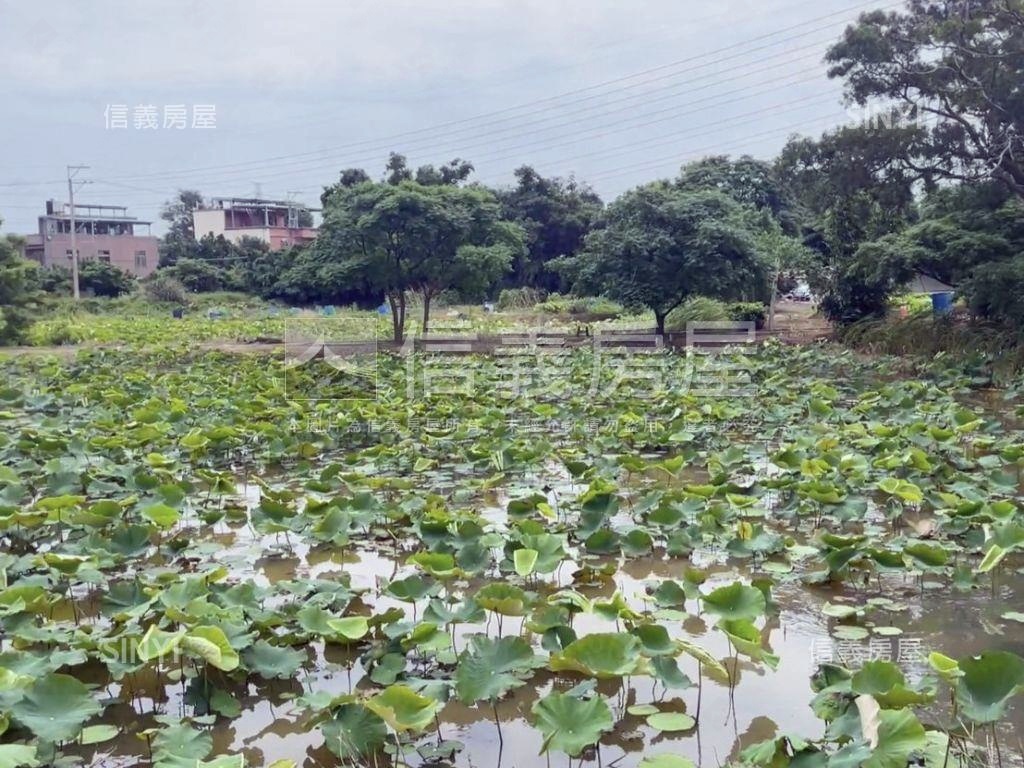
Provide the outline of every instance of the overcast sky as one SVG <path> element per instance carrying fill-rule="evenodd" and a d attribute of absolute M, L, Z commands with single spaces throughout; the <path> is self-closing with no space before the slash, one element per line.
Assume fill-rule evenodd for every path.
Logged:
<path fill-rule="evenodd" d="M 815 134 L 853 117 L 842 103 L 839 83 L 828 81 L 821 58 L 826 48 L 861 11 L 893 4 L 858 0 L 717 0 L 403 0 L 244 0 L 140 0 L 135 2 L 0 0 L 0 92 L 4 107 L 0 130 L 0 211 L 6 232 L 33 232 L 47 197 L 66 201 L 65 165 L 89 164 L 77 201 L 127 205 L 140 218 L 157 219 L 160 205 L 179 188 L 194 188 L 209 196 L 289 197 L 312 204 L 343 167 L 360 166 L 378 178 L 390 150 L 405 153 L 413 166 L 463 157 L 476 164 L 476 179 L 492 185 L 510 182 L 514 168 L 529 163 L 546 175 L 576 175 L 608 199 L 643 181 L 673 175 L 681 163 L 708 154 L 772 156 L 793 132 Z"/>

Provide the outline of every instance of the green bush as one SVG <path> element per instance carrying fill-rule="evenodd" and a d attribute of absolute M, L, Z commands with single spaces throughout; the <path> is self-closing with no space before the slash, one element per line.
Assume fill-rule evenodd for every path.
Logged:
<path fill-rule="evenodd" d="M 185 287 L 177 279 L 159 271 L 144 283 L 145 294 L 153 301 L 184 305 L 188 303 L 188 297 Z"/>
<path fill-rule="evenodd" d="M 77 344 L 85 340 L 86 335 L 81 325 L 65 317 L 63 317 L 37 323 L 29 330 L 28 341 L 32 346 L 57 346 Z"/>
<path fill-rule="evenodd" d="M 575 316 L 588 316 L 592 319 L 609 319 L 617 317 L 624 312 L 622 305 L 603 296 L 593 297 L 568 297 L 555 293 L 536 305 L 538 310 L 552 314 L 567 314 Z"/>
<path fill-rule="evenodd" d="M 767 308 L 759 302 L 738 302 L 727 305 L 726 309 L 728 319 L 733 321 L 754 322 L 756 328 L 763 328 L 767 317 Z"/>
<path fill-rule="evenodd" d="M 117 297 L 130 293 L 134 288 L 135 280 L 132 276 L 115 266 L 105 262 L 88 260 L 81 264 L 79 271 L 79 282 L 81 291 L 90 291 L 94 296 L 112 298 Z"/>
<path fill-rule="evenodd" d="M 719 300 L 703 296 L 694 296 L 687 300 L 681 305 L 670 312 L 666 318 L 665 327 L 667 331 L 685 331 L 688 323 L 693 322 L 726 321 L 730 319 L 729 306 Z"/>
<path fill-rule="evenodd" d="M 532 287 L 504 288 L 500 293 L 497 302 L 497 309 L 503 311 L 518 309 L 530 309 L 544 301 L 547 295 L 545 291 Z"/>
<path fill-rule="evenodd" d="M 983 318 L 1018 328 L 1024 325 L 1024 256 L 1020 256 L 1003 262 L 989 262 L 976 267 L 971 277 L 961 286 L 961 290 L 972 313 Z"/>

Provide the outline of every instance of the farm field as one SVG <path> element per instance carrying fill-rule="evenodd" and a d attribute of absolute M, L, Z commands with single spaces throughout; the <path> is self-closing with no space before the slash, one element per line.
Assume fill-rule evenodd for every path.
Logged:
<path fill-rule="evenodd" d="M 527 766 L 547 763 L 663 768 L 697 765 L 903 766 L 919 758 L 928 766 L 1018 764 L 1024 715 L 1013 695 L 1024 682 L 1020 499 L 1024 441 L 1015 389 L 980 394 L 950 368 L 907 374 L 905 365 L 824 345 L 793 347 L 772 343 L 711 354 L 620 354 L 586 349 L 551 353 L 529 348 L 510 356 L 388 355 L 287 367 L 280 357 L 199 351 L 94 349 L 67 356 L 16 356 L 0 361 L 0 529 L 3 533 L 0 674 L 0 765 L 186 766 L 299 765 Z M 874 707 L 874 731 L 862 730 L 863 708 Z"/>

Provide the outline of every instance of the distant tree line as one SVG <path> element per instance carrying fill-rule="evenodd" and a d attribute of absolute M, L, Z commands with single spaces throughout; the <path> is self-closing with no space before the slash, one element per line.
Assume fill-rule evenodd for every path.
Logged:
<path fill-rule="evenodd" d="M 418 294 L 424 328 L 429 326 L 432 303 L 445 291 L 475 301 L 509 288 L 601 295 L 653 311 L 659 330 L 670 312 L 695 295 L 771 304 L 786 277 L 805 276 L 830 320 L 843 324 L 886 313 L 891 298 L 918 272 L 955 285 L 975 315 L 1014 327 L 1024 322 L 1024 75 L 1024 14 L 1019 1 L 910 0 L 903 11 L 865 12 L 827 52 L 831 77 L 842 80 L 849 102 L 864 108 L 864 120 L 812 137 L 792 136 L 773 161 L 713 156 L 683 166 L 676 177 L 640 185 L 606 205 L 590 187 L 574 179 L 545 177 L 528 165 L 516 170 L 513 185 L 493 189 L 472 180 L 473 164 L 459 157 L 445 164 L 410 167 L 404 155 L 393 153 L 378 178 L 357 167 L 343 170 L 321 196 L 323 220 L 318 239 L 308 247 L 272 252 L 260 241 L 194 238 L 191 213 L 203 202 L 198 191 L 183 190 L 161 213 L 170 226 L 161 246 L 161 275 L 194 291 L 239 290 L 296 304 L 390 304 L 396 338 L 402 338 L 408 298 Z M 15 287 L 21 270 L 7 253 L 3 259 Z"/>

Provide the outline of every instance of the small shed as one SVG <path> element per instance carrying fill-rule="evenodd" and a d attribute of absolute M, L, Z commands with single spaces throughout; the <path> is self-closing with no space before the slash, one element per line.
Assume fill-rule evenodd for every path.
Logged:
<path fill-rule="evenodd" d="M 902 293 L 918 295 L 952 294 L 955 290 L 954 287 L 925 274 L 917 273 L 914 277 L 903 286 Z"/>
<path fill-rule="evenodd" d="M 903 286 L 903 293 L 917 295 L 930 295 L 933 311 L 937 315 L 949 314 L 953 308 L 954 287 L 932 277 L 918 272 L 914 277 Z"/>

